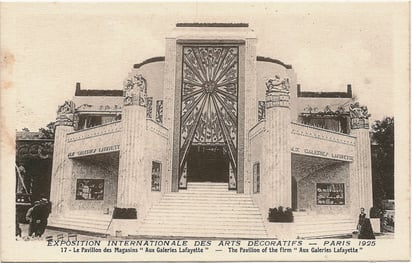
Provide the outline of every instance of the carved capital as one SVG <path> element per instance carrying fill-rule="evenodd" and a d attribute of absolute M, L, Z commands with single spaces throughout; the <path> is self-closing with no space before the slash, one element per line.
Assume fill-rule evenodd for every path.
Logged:
<path fill-rule="evenodd" d="M 367 106 L 362 106 L 357 102 L 353 104 L 352 103 L 349 107 L 349 111 L 351 120 L 351 128 L 354 129 L 369 129 L 369 121 L 370 113 L 369 115 Z"/>
<path fill-rule="evenodd" d="M 57 112 L 57 116 L 55 126 L 73 126 L 74 115 L 75 107 L 74 103 L 71 101 L 65 101 L 65 102 L 63 105 L 59 106 Z"/>
<path fill-rule="evenodd" d="M 147 86 L 146 81 L 141 74 L 135 74 L 131 73 L 124 83 L 124 89 L 123 93 L 124 97 L 124 105 L 127 106 L 132 105 L 136 105 L 144 107 L 146 107 L 147 95 Z"/>
<path fill-rule="evenodd" d="M 279 107 L 289 107 L 290 104 L 289 99 L 290 101 L 289 89 L 290 91 L 289 79 L 287 78 L 282 79 L 277 75 L 272 79 L 268 79 L 266 82 L 266 108 Z"/>

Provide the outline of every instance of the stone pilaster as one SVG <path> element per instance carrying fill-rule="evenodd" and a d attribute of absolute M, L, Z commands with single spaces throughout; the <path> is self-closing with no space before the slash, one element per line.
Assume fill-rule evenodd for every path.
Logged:
<path fill-rule="evenodd" d="M 165 181 L 165 185 L 162 189 L 167 192 L 178 191 L 178 175 L 179 171 L 178 167 L 178 158 L 173 159 L 173 152 L 179 149 L 174 149 L 174 143 L 179 140 L 180 128 L 175 125 L 174 115 L 176 114 L 176 107 L 180 107 L 180 98 L 178 101 L 180 89 L 177 88 L 176 81 L 176 60 L 181 58 L 181 51 L 177 52 L 176 42 L 176 38 L 167 38 L 166 41 L 165 64 L 164 75 L 164 125 L 168 130 L 167 153 L 168 156 L 164 171 Z"/>
<path fill-rule="evenodd" d="M 368 111 L 366 106 L 361 106 L 357 103 L 350 105 L 351 127 L 351 135 L 356 136 L 355 157 L 350 166 L 351 184 L 351 188 L 356 192 L 357 198 L 353 198 L 352 205 L 353 205 L 352 209 L 354 213 L 358 213 L 361 207 L 365 208 L 365 212 L 368 213 L 373 204 L 372 178 L 371 165 L 371 148 L 368 119 L 369 117 Z"/>
<path fill-rule="evenodd" d="M 146 94 L 147 96 L 146 80 L 140 75 L 132 72 L 129 77 L 125 82 L 124 93 L 124 105 L 122 115 L 122 127 L 119 168 L 117 203 L 117 207 L 124 208 L 138 208 L 139 198 L 145 191 L 144 187 L 151 187 L 142 185 L 144 174 L 144 148 L 145 142 L 144 133 L 146 129 Z"/>
<path fill-rule="evenodd" d="M 244 76 L 244 92 L 239 91 L 239 101 L 243 101 L 243 106 L 239 105 L 238 120 L 239 124 L 242 120 L 242 107 L 244 107 L 244 129 L 242 134 L 239 130 L 239 139 L 243 136 L 244 141 L 243 145 L 239 144 L 239 155 L 243 153 L 243 159 L 240 155 L 237 160 L 244 160 L 244 167 L 239 167 L 238 182 L 238 192 L 250 193 L 253 191 L 252 166 L 250 152 L 250 148 L 249 139 L 247 135 L 252 127 L 257 123 L 257 118 L 256 114 L 257 110 L 256 87 L 256 38 L 247 38 L 245 45 L 245 63 L 244 72 L 240 71 Z M 243 164 L 238 163 L 238 167 Z M 243 126 L 239 125 L 239 129 Z M 241 178 L 243 174 L 245 178 Z M 240 147 L 243 147 L 243 152 Z"/>
<path fill-rule="evenodd" d="M 291 157 L 289 135 L 290 137 L 290 122 L 289 87 L 289 83 L 288 79 L 280 80 L 277 75 L 274 79 L 269 79 L 266 83 L 267 88 L 266 93 L 266 127 L 268 140 L 265 146 L 265 150 L 267 169 L 267 175 L 261 175 L 270 177 L 271 187 L 271 207 L 276 207 L 280 206 L 287 207 L 291 207 Z"/>
<path fill-rule="evenodd" d="M 68 158 L 67 145 L 67 134 L 74 130 L 73 125 L 74 103 L 70 101 L 66 101 L 63 105 L 58 107 L 57 116 L 55 126 L 55 136 L 53 156 L 53 161 L 51 183 L 50 201 L 52 202 L 52 211 L 53 215 L 57 215 L 63 213 L 65 208 L 65 200 L 71 197 L 67 195 L 71 192 L 66 190 L 70 188 L 72 177 L 72 161 Z"/>

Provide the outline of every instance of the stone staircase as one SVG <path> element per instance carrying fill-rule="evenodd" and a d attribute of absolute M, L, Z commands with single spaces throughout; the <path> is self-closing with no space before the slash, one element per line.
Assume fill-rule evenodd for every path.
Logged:
<path fill-rule="evenodd" d="M 315 215 L 309 214 L 305 212 L 294 212 L 294 219 L 296 235 L 299 238 L 305 239 L 314 238 L 318 238 L 337 237 L 342 236 L 351 235 L 356 228 L 356 219 L 346 215 Z"/>
<path fill-rule="evenodd" d="M 51 215 L 48 221 L 48 226 L 55 227 L 53 228 L 72 230 L 106 235 L 108 230 L 109 225 L 111 220 L 111 215 L 104 214 L 99 211 L 74 211 L 58 217 Z"/>
<path fill-rule="evenodd" d="M 266 232 L 262 218 L 257 206 L 255 206 L 250 196 L 242 194 L 238 194 L 234 191 L 228 191 L 228 183 L 188 183 L 187 190 L 181 190 L 175 193 L 166 193 L 160 201 L 151 208 L 138 231 L 139 236 L 185 237 L 248 238 L 267 238 Z"/>

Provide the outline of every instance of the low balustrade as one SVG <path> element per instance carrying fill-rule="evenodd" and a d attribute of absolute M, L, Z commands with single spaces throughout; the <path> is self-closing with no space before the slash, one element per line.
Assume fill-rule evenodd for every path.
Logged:
<path fill-rule="evenodd" d="M 291 125 L 291 134 L 309 137 L 333 142 L 343 144 L 355 146 L 356 142 L 356 137 L 347 134 L 321 128 L 300 123 L 292 122 Z"/>
<path fill-rule="evenodd" d="M 81 130 L 72 132 L 67 135 L 67 141 L 68 143 L 91 138 L 105 135 L 110 134 L 116 133 L 121 131 L 122 127 L 121 121 L 117 121 L 109 123 L 108 123 Z"/>

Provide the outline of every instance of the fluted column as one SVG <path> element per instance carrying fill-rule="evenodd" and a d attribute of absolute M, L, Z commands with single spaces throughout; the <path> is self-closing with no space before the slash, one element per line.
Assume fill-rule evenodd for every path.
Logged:
<path fill-rule="evenodd" d="M 266 93 L 266 127 L 268 140 L 265 147 L 267 168 L 267 176 L 272 180 L 267 180 L 272 183 L 270 189 L 271 193 L 271 207 L 276 207 L 280 206 L 287 207 L 291 207 L 291 157 L 289 135 L 290 137 L 290 117 L 289 94 L 289 84 L 288 79 L 280 80 L 277 76 L 273 79 L 269 79 L 266 83 L 267 88 Z"/>
<path fill-rule="evenodd" d="M 68 158 L 67 145 L 67 134 L 73 131 L 74 102 L 66 101 L 63 105 L 58 107 L 57 116 L 55 126 L 55 135 L 53 157 L 52 174 L 51 181 L 50 200 L 52 203 L 52 214 L 60 214 L 64 212 L 65 204 L 65 199 L 69 198 L 70 191 L 66 190 L 70 188 L 72 173 L 72 161 Z"/>
<path fill-rule="evenodd" d="M 238 166 L 244 171 L 239 170 L 238 179 L 238 192 L 252 193 L 253 189 L 252 184 L 253 180 L 252 177 L 253 171 L 252 173 L 251 153 L 249 145 L 249 139 L 247 135 L 250 130 L 257 122 L 257 118 L 256 114 L 257 110 L 256 87 L 256 38 L 247 38 L 245 45 L 245 51 L 244 82 L 244 91 L 239 90 L 239 101 L 242 101 L 243 105 L 239 105 L 238 119 L 242 121 L 242 107 L 244 114 L 244 123 L 243 132 L 239 131 L 239 140 L 243 138 L 243 144 L 239 143 L 239 156 L 238 158 L 239 162 Z M 240 163 L 243 159 L 244 166 Z M 239 125 L 239 129 L 241 129 L 242 125 Z M 243 145 L 243 152 L 241 148 Z"/>
<path fill-rule="evenodd" d="M 350 105 L 351 127 L 351 135 L 356 136 L 355 156 L 354 161 L 350 164 L 351 182 L 351 186 L 356 195 L 352 202 L 354 212 L 358 212 L 361 207 L 365 208 L 365 212 L 368 213 L 373 204 L 372 178 L 371 165 L 371 148 L 368 118 L 369 116 L 368 111 L 366 106 L 361 106 L 357 103 Z"/>
<path fill-rule="evenodd" d="M 135 73 L 131 73 L 125 82 L 124 93 L 124 105 L 122 115 L 122 133 L 120 153 L 117 202 L 117 206 L 121 208 L 138 208 L 139 198 L 144 192 L 145 185 L 142 185 L 144 174 L 144 148 L 145 142 L 144 133 L 146 129 L 146 81 L 142 76 Z"/>
<path fill-rule="evenodd" d="M 166 41 L 164 80 L 164 124 L 167 129 L 168 127 L 167 153 L 166 163 L 164 171 L 165 181 L 165 185 L 162 189 L 167 192 L 178 191 L 179 171 L 179 158 L 177 153 L 178 151 L 178 144 L 180 133 L 180 125 L 175 123 L 178 119 L 175 120 L 175 115 L 178 116 L 178 109 L 180 106 L 180 88 L 177 87 L 176 82 L 176 71 L 177 59 L 181 59 L 181 49 L 177 50 L 175 38 L 167 38 Z"/>

